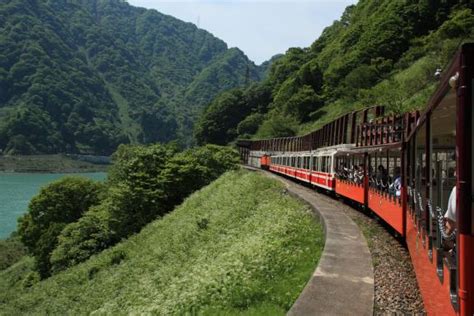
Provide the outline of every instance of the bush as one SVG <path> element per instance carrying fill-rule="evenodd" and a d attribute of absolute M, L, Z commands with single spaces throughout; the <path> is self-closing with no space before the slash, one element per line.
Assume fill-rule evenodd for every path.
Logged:
<path fill-rule="evenodd" d="M 91 206 L 99 203 L 101 193 L 103 189 L 102 184 L 93 181 L 85 178 L 77 177 L 67 177 L 51 183 L 45 187 L 31 200 L 27 213 L 19 219 L 18 233 L 21 240 L 35 258 L 36 264 L 38 271 L 43 278 L 50 275 L 50 256 L 57 244 L 57 238 L 65 226 L 69 223 L 77 221 Z"/>
<path fill-rule="evenodd" d="M 253 113 L 245 118 L 245 119 L 238 124 L 237 128 L 237 132 L 241 138 L 243 134 L 244 135 L 252 134 L 256 133 L 260 125 L 263 121 L 264 119 L 264 115 L 259 113 Z"/>
<path fill-rule="evenodd" d="M 294 118 L 290 117 L 285 117 L 281 114 L 275 113 L 265 120 L 260 127 L 256 135 L 258 138 L 281 137 L 285 137 L 292 136 L 296 135 L 298 128 L 298 122 Z"/>
<path fill-rule="evenodd" d="M 52 253 L 50 260 L 52 267 L 52 272 L 56 273 L 86 260 L 92 255 L 105 249 L 116 241 L 116 235 L 110 227 L 111 223 L 110 214 L 107 207 L 109 200 L 107 200 L 99 206 L 94 206 L 82 217 L 76 222 L 67 225 L 58 237 L 58 244 Z"/>
<path fill-rule="evenodd" d="M 25 255 L 27 250 L 25 246 L 21 242 L 18 238 L 12 238 L 5 240 L 0 240 L 0 271 L 5 269 L 9 267 L 21 259 Z"/>
<path fill-rule="evenodd" d="M 209 145 L 177 153 L 171 147 L 163 145 L 152 145 L 150 146 L 121 146 L 115 156 L 115 162 L 110 174 L 109 181 L 110 186 L 107 192 L 107 196 L 100 205 L 92 208 L 79 220 L 66 226 L 58 238 L 59 242 L 51 257 L 54 272 L 59 271 L 86 260 L 91 256 L 113 245 L 122 239 L 140 231 L 144 226 L 153 220 L 163 216 L 184 200 L 188 195 L 213 181 L 226 171 L 235 168 L 239 161 L 237 152 L 230 148 L 213 145 Z"/>
<path fill-rule="evenodd" d="M 227 147 L 223 147 L 215 145 L 207 145 L 202 147 L 186 151 L 176 155 L 167 163 L 162 174 L 162 178 L 164 182 L 165 190 L 168 195 L 168 203 L 173 206 L 178 204 L 191 193 L 210 183 L 226 171 L 235 168 L 239 162 L 238 155 L 236 151 Z"/>

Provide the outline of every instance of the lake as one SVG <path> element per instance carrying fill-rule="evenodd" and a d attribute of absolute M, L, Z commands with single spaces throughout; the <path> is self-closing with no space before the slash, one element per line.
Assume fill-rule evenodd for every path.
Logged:
<path fill-rule="evenodd" d="M 27 211 L 28 204 L 32 197 L 40 192 L 40 188 L 53 181 L 62 177 L 70 175 L 80 175 L 95 180 L 105 180 L 106 173 L 55 174 L 39 174 L 17 173 L 0 173 L 0 239 L 7 238 L 16 228 L 18 218 Z"/>

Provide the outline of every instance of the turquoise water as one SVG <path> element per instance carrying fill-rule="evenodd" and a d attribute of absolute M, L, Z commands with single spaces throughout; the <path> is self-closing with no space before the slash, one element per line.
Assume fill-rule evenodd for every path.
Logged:
<path fill-rule="evenodd" d="M 38 174 L 16 173 L 0 173 L 0 239 L 8 237 L 16 228 L 18 218 L 27 211 L 28 204 L 31 198 L 38 193 L 41 187 L 55 180 L 68 175 L 78 175 L 90 178 L 96 180 L 104 180 L 106 176 L 106 173 L 92 173 L 70 174 Z"/>

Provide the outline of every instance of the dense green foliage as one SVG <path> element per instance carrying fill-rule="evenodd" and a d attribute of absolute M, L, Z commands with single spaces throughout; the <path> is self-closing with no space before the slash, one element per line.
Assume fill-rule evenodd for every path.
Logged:
<path fill-rule="evenodd" d="M 152 145 L 150 146 L 120 146 L 114 157 L 115 161 L 111 169 L 108 184 L 108 190 L 100 204 L 91 208 L 77 221 L 66 226 L 60 233 L 57 246 L 52 253 L 50 261 L 54 273 L 86 260 L 92 255 L 101 251 L 129 236 L 140 231 L 147 223 L 168 213 L 191 193 L 210 183 L 227 170 L 235 168 L 238 162 L 238 155 L 233 149 L 211 145 L 182 152 L 177 152 L 172 146 Z"/>
<path fill-rule="evenodd" d="M 21 242 L 18 237 L 14 236 L 5 240 L 0 240 L 0 271 L 5 269 L 9 267 L 20 260 L 24 256 L 27 254 L 27 250 L 25 246 Z"/>
<path fill-rule="evenodd" d="M 179 152 L 174 144 L 163 145 L 158 144 L 149 146 L 137 145 L 120 145 L 113 157 L 114 161 L 105 184 L 98 183 L 79 177 L 67 177 L 47 185 L 30 202 L 28 212 L 19 219 L 18 234 L 21 240 L 35 260 L 36 270 L 42 278 L 86 260 L 91 256 L 138 232 L 148 223 L 167 214 L 187 196 L 218 178 L 223 173 L 236 167 L 239 161 L 237 152 L 232 148 L 209 145 Z M 6 257 L 5 262 L 12 261 Z"/>
<path fill-rule="evenodd" d="M 251 314 L 283 315 L 297 298 L 314 269 L 323 247 L 323 234 L 321 226 L 316 223 L 307 206 L 285 194 L 282 186 L 279 182 L 254 173 L 240 171 L 228 173 L 207 187 L 191 196 L 177 209 L 163 218 L 150 224 L 139 233 L 83 263 L 39 282 L 32 271 L 31 259 L 27 258 L 0 273 L 0 314 L 157 314 L 161 315 L 202 314 L 216 315 Z"/>
<path fill-rule="evenodd" d="M 178 138 L 184 146 L 190 143 L 193 122 L 203 106 L 221 91 L 259 80 L 266 68 L 258 69 L 239 49 L 228 49 L 225 43 L 193 25 L 155 11 L 134 7 L 121 0 L 70 1 L 66 0 L 48 1 L 7 0 L 0 3 L 0 150 L 12 154 L 71 152 L 111 154 L 120 143 L 138 143 L 167 142 Z"/>
<path fill-rule="evenodd" d="M 229 92 L 222 93 L 210 103 L 196 127 L 195 134 L 199 143 L 215 143 L 224 144 L 238 137 L 250 137 L 263 138 L 281 136 L 289 136 L 308 132 L 317 128 L 338 116 L 353 110 L 374 105 L 386 105 L 390 111 L 398 112 L 423 108 L 437 83 L 433 74 L 437 68 L 445 68 L 460 44 L 474 39 L 474 18 L 472 1 L 443 0 L 381 0 L 361 0 L 357 4 L 347 7 L 341 18 L 325 29 L 320 37 L 308 49 L 292 48 L 270 66 L 266 80 L 255 85 L 254 89 L 268 89 L 272 92 L 264 103 L 253 104 L 251 95 L 247 89 L 237 89 L 232 91 L 234 107 L 229 104 Z"/>
<path fill-rule="evenodd" d="M 249 116 L 254 117 L 247 120 L 250 124 L 249 128 L 252 130 L 252 120 L 258 119 L 258 114 L 266 112 L 271 96 L 271 86 L 263 84 L 261 85 L 255 84 L 244 90 L 236 89 L 225 92 L 220 95 L 208 106 L 196 125 L 195 132 L 195 137 L 198 144 L 211 143 L 224 145 L 234 139 L 238 134 L 239 123 Z M 244 124 L 240 129 L 245 133 L 249 133 Z"/>
<path fill-rule="evenodd" d="M 100 194 L 103 188 L 101 184 L 86 178 L 78 177 L 65 177 L 52 183 L 41 189 L 40 193 L 33 198 L 28 207 L 28 212 L 19 219 L 18 234 L 22 242 L 35 257 L 37 270 L 42 277 L 49 276 L 51 267 L 50 260 L 51 253 L 57 245 L 57 239 L 63 228 L 68 224 L 77 221 L 90 207 L 99 203 L 100 198 Z"/>

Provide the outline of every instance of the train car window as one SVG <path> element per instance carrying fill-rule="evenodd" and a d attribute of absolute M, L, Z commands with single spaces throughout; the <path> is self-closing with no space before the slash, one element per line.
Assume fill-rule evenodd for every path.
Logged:
<path fill-rule="evenodd" d="M 412 138 L 409 143 L 408 160 L 407 167 L 408 165 L 408 184 L 409 188 L 407 188 L 407 190 L 409 197 L 409 201 L 410 209 L 411 211 L 415 211 L 415 190 L 416 186 L 415 179 L 415 152 L 416 144 L 415 137 L 412 137 Z"/>
<path fill-rule="evenodd" d="M 433 111 L 431 117 L 431 125 L 432 127 L 430 135 L 431 156 L 431 195 L 430 201 L 433 215 L 437 216 L 445 214 L 448 207 L 448 203 L 451 193 L 456 185 L 456 159 L 455 155 L 456 137 L 456 97 L 454 91 L 450 90 L 437 107 Z M 437 227 L 437 217 L 430 220 L 434 223 L 435 243 L 438 248 L 442 246 L 441 233 Z"/>
<path fill-rule="evenodd" d="M 400 201 L 401 198 L 402 181 L 401 174 L 401 155 L 400 157 L 401 151 L 399 150 L 389 150 L 389 159 L 388 182 L 389 184 L 388 191 L 391 197 L 393 197 Z"/>
<path fill-rule="evenodd" d="M 327 160 L 325 156 L 321 157 L 322 160 L 321 161 L 321 172 L 326 172 L 326 170 Z"/>
<path fill-rule="evenodd" d="M 456 166 L 455 152 L 456 140 L 456 101 L 454 92 L 448 94 L 442 101 L 438 107 L 433 112 L 431 118 L 431 123 L 432 129 L 430 142 L 432 150 L 431 169 L 432 167 L 432 179 L 431 183 L 432 203 L 446 211 L 450 193 L 456 184 L 456 178 L 455 174 Z"/>
<path fill-rule="evenodd" d="M 345 179 L 345 157 L 343 156 L 339 156 L 335 157 L 335 170 L 336 176 L 340 179 Z"/>
<path fill-rule="evenodd" d="M 419 219 L 422 226 L 426 229 L 426 194 L 427 183 L 426 174 L 427 174 L 426 169 L 427 168 L 426 161 L 426 122 L 420 126 L 416 133 L 415 144 L 415 184 L 416 214 Z"/>
<path fill-rule="evenodd" d="M 376 186 L 376 174 L 377 164 L 376 157 L 377 153 L 373 152 L 369 157 L 369 168 L 368 172 L 369 176 L 369 184 L 370 186 L 375 188 Z"/>
<path fill-rule="evenodd" d="M 375 158 L 376 164 L 376 169 L 374 170 L 375 178 L 375 186 L 379 191 L 384 192 L 388 192 L 389 184 L 389 157 L 388 159 L 389 152 L 387 150 L 376 153 Z"/>

